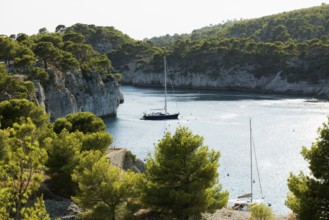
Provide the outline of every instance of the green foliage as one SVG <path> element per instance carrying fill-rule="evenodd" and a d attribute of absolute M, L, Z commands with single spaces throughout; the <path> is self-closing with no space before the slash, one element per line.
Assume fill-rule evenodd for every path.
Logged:
<path fill-rule="evenodd" d="M 286 204 L 293 212 L 297 214 L 299 219 L 329 219 L 329 213 L 328 208 L 329 202 L 329 170 L 328 166 L 329 148 L 329 117 L 328 120 L 319 131 L 319 136 L 310 149 L 303 147 L 302 154 L 306 161 L 309 162 L 309 168 L 311 172 L 310 177 L 301 172 L 297 175 L 291 174 L 288 180 L 288 185 L 290 192 L 287 197 Z"/>
<path fill-rule="evenodd" d="M 251 212 L 251 220 L 269 220 L 273 218 L 273 216 L 272 209 L 268 206 L 264 204 L 254 204 L 249 207 L 248 207 Z"/>
<path fill-rule="evenodd" d="M 84 35 L 80 33 L 72 32 L 70 32 L 63 35 L 63 41 L 70 41 L 74 43 L 81 44 L 87 43 L 86 42 L 86 40 Z"/>
<path fill-rule="evenodd" d="M 49 33 L 44 27 L 39 34 L 30 37 L 25 34 L 19 34 L 15 40 L 7 37 L 0 37 L 0 60 L 4 60 L 6 64 L 10 67 L 14 64 L 15 68 L 24 74 L 30 74 L 32 68 L 41 66 L 41 60 L 45 69 L 50 68 L 56 68 L 65 71 L 80 69 L 85 72 L 96 72 L 104 74 L 110 73 L 112 69 L 111 62 L 105 55 L 101 55 L 93 49 L 91 45 L 86 43 L 86 37 L 81 33 L 73 31 L 73 28 L 67 28 L 63 25 L 59 25 L 56 28 L 56 33 Z"/>
<path fill-rule="evenodd" d="M 74 200 L 81 208 L 85 210 L 82 214 L 82 219 L 121 219 L 118 212 L 119 206 L 129 207 L 128 203 L 130 203 L 138 196 L 139 192 L 138 184 L 140 181 L 140 174 L 136 174 L 130 171 L 126 172 L 122 171 L 120 168 L 110 165 L 109 160 L 105 158 L 101 152 L 97 151 L 92 151 L 81 158 L 81 162 L 74 171 L 73 178 L 79 185 L 79 190 L 77 194 L 74 198 Z"/>
<path fill-rule="evenodd" d="M 46 143 L 48 147 L 48 159 L 46 163 L 47 168 L 48 168 L 46 172 L 51 176 L 53 182 L 52 187 L 57 193 L 64 196 L 68 196 L 73 194 L 75 186 L 71 179 L 71 175 L 73 171 L 79 162 L 82 145 L 79 133 L 70 133 L 64 129 L 60 134 L 51 139 L 49 138 Z"/>
<path fill-rule="evenodd" d="M 48 72 L 43 69 L 39 67 L 33 67 L 30 71 L 30 76 L 29 78 L 33 80 L 38 80 L 42 82 L 44 82 L 48 80 L 49 79 L 49 75 Z"/>
<path fill-rule="evenodd" d="M 118 73 L 115 73 L 114 76 L 118 81 L 121 81 L 122 77 L 122 74 Z"/>
<path fill-rule="evenodd" d="M 105 56 L 100 54 L 93 50 L 92 46 L 88 44 L 79 43 L 75 43 L 70 40 L 65 43 L 65 45 L 64 49 L 72 54 L 74 57 L 78 62 L 82 71 L 85 72 L 91 71 L 92 72 L 97 72 L 103 74 L 105 74 L 110 73 L 111 69 L 111 63 L 109 59 Z M 72 34 L 71 32 L 70 35 Z"/>
<path fill-rule="evenodd" d="M 108 54 L 109 59 L 110 59 L 115 67 L 119 67 L 130 62 L 137 60 L 137 61 L 141 60 L 146 59 L 155 55 L 162 52 L 162 50 L 156 47 L 152 44 L 147 43 L 140 41 L 127 41 L 129 42 L 125 42 L 117 48 L 110 51 Z"/>
<path fill-rule="evenodd" d="M 18 46 L 16 50 L 15 51 L 14 66 L 19 69 L 23 70 L 23 71 L 32 67 L 36 64 L 36 58 L 33 52 L 29 47 L 23 46 Z"/>
<path fill-rule="evenodd" d="M 135 72 L 162 72 L 163 70 L 158 58 L 166 54 L 170 70 L 179 74 L 189 73 L 210 74 L 215 79 L 221 76 L 221 72 L 229 72 L 233 74 L 238 71 L 246 71 L 258 78 L 265 76 L 274 76 L 281 71 L 281 77 L 289 82 L 305 81 L 311 83 L 321 83 L 328 79 L 328 53 L 329 43 L 328 39 L 329 29 L 327 22 L 329 14 L 329 5 L 325 5 L 254 19 L 236 21 L 227 21 L 221 24 L 209 26 L 194 31 L 190 34 L 156 37 L 143 42 L 133 41 L 127 42 L 112 50 L 108 54 L 116 70 L 125 71 L 129 69 L 128 63 L 136 63 Z M 156 48 L 154 44 L 163 48 Z"/>
<path fill-rule="evenodd" d="M 56 119 L 56 120 L 54 124 L 53 129 L 55 133 L 60 134 L 65 128 L 67 131 L 71 131 L 72 129 L 72 123 L 65 118 L 60 118 Z"/>
<path fill-rule="evenodd" d="M 0 101 L 1 101 L 13 98 L 22 98 L 27 99 L 34 91 L 34 87 L 33 83 L 14 79 L 13 77 L 9 76 L 4 66 L 0 64 Z"/>
<path fill-rule="evenodd" d="M 48 61 L 55 61 L 59 56 L 59 52 L 57 48 L 55 47 L 54 46 L 52 42 L 46 42 L 42 41 L 38 43 L 37 43 L 34 49 L 35 54 L 41 59 L 44 61 L 44 68 L 47 69 L 48 67 Z"/>
<path fill-rule="evenodd" d="M 39 29 L 38 33 L 39 31 L 39 34 L 48 33 L 48 30 L 44 27 L 40 29 Z"/>
<path fill-rule="evenodd" d="M 44 202 L 42 198 L 41 196 L 41 198 L 37 198 L 37 200 L 32 207 L 28 207 L 23 209 L 22 212 L 24 213 L 23 216 L 24 219 L 35 220 L 41 220 L 39 219 L 46 220 L 50 220 L 50 218 L 46 210 Z"/>
<path fill-rule="evenodd" d="M 55 48 L 60 49 L 63 45 L 62 35 L 54 33 L 45 33 L 37 35 L 36 42 L 37 44 L 42 42 L 47 43 L 51 43 Z"/>
<path fill-rule="evenodd" d="M 6 148 L 8 148 L 8 144 L 9 134 L 7 130 L 0 130 L 0 160 L 2 160 L 7 153 L 8 149 Z"/>
<path fill-rule="evenodd" d="M 46 164 L 48 168 L 47 173 L 51 175 L 54 188 L 58 194 L 66 196 L 73 195 L 77 187 L 72 181 L 71 175 L 73 171 L 78 165 L 82 154 L 87 151 L 96 150 L 105 153 L 112 142 L 112 136 L 105 131 L 106 128 L 104 122 L 100 118 L 89 112 L 81 112 L 68 115 L 66 118 L 60 118 L 55 121 L 53 129 L 57 136 L 49 140 L 46 146 L 49 146 L 48 152 L 49 158 Z"/>
<path fill-rule="evenodd" d="M 64 33 L 66 29 L 66 26 L 64 25 L 59 25 L 55 28 L 55 32 L 58 33 Z"/>
<path fill-rule="evenodd" d="M 185 127 L 179 127 L 173 136 L 168 132 L 162 140 L 157 145 L 155 149 L 154 158 L 148 158 L 146 166 L 146 179 L 145 188 L 142 197 L 142 201 L 153 208 L 164 213 L 171 214 L 179 219 L 187 219 L 190 215 L 199 218 L 201 213 L 207 211 L 212 212 L 225 206 L 228 201 L 228 192 L 222 192 L 221 187 L 218 183 L 218 160 L 221 154 L 213 150 L 208 150 L 208 147 L 203 145 L 203 138 L 198 135 L 193 135 L 192 132 Z"/>
<path fill-rule="evenodd" d="M 82 138 L 83 146 L 82 144 L 82 149 L 83 151 L 94 150 L 98 150 L 104 153 L 106 152 L 108 148 L 112 143 L 112 138 L 110 134 L 106 132 L 102 131 L 98 132 L 96 132 L 84 134 Z"/>
<path fill-rule="evenodd" d="M 119 47 L 122 43 L 130 41 L 133 41 L 130 37 L 117 30 L 113 27 L 104 27 L 92 25 L 89 25 L 78 23 L 66 29 L 66 33 L 69 33 L 74 32 L 82 34 L 86 39 L 87 43 L 94 44 L 104 43 L 109 42 L 113 45 L 114 48 Z"/>
<path fill-rule="evenodd" d="M 71 53 L 64 51 L 62 51 L 56 61 L 58 64 L 58 65 L 62 71 L 67 71 L 71 70 L 78 69 L 79 65 L 79 63 L 75 57 Z"/>
<path fill-rule="evenodd" d="M 40 199 L 34 205 L 34 207 L 27 207 L 28 200 L 33 193 L 38 189 L 43 178 L 42 174 L 47 156 L 46 150 L 39 145 L 37 131 L 36 127 L 28 117 L 27 120 L 21 123 L 22 124 L 15 123 L 12 128 L 8 129 L 6 133 L 2 132 L 3 135 L 6 135 L 7 141 L 2 143 L 1 147 L 6 149 L 0 159 L 0 216 L 4 218 L 12 217 L 15 219 L 20 219 L 23 217 L 31 219 L 35 219 L 35 213 L 39 213 L 47 219 L 49 219 L 46 213 L 45 208 Z"/>
<path fill-rule="evenodd" d="M 14 56 L 15 50 L 18 45 L 13 39 L 6 37 L 0 36 L 0 59 L 4 60 L 7 65 L 8 63 L 8 66 L 11 66 L 10 62 L 13 58 Z"/>
<path fill-rule="evenodd" d="M 101 131 L 105 131 L 106 127 L 102 119 L 94 115 L 93 113 L 89 112 L 78 112 L 80 113 L 76 113 L 67 115 L 65 119 L 61 118 L 62 119 L 57 119 L 54 124 L 54 130 L 56 133 L 60 133 L 65 127 L 69 132 L 80 131 L 84 133 L 89 133 Z"/>
<path fill-rule="evenodd" d="M 39 128 L 43 127 L 49 123 L 48 115 L 47 115 L 42 107 L 35 104 L 34 103 L 24 99 L 11 99 L 6 101 L 0 102 L 0 121 L 1 129 L 6 129 L 4 128 L 12 127 L 14 123 L 20 123 L 28 118 L 30 118 L 35 125 Z"/>

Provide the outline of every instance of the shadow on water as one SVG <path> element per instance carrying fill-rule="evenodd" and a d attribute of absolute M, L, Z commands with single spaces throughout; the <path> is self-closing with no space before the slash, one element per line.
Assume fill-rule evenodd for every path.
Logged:
<path fill-rule="evenodd" d="M 189 89 L 175 89 L 174 91 L 168 90 L 168 97 L 174 100 L 183 102 L 186 101 L 234 101 L 257 100 L 275 100 L 308 98 L 306 102 L 312 102 L 326 101 L 322 100 L 313 98 L 303 95 L 288 94 L 273 94 L 257 92 L 249 91 L 225 90 L 190 89 Z M 160 87 L 136 87 L 126 86 L 124 87 L 132 90 L 131 93 L 143 91 L 140 95 L 143 97 L 155 97 L 164 96 L 164 90 Z"/>

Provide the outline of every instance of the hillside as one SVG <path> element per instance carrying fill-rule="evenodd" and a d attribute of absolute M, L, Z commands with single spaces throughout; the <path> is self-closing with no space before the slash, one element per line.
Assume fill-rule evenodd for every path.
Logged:
<path fill-rule="evenodd" d="M 142 41 L 135 40 L 113 27 L 106 27 L 83 24 L 76 24 L 68 28 L 59 24 L 54 33 L 42 32 L 36 35 L 30 36 L 19 34 L 12 39 L 1 37 L 0 59 L 9 67 L 32 78 L 48 77 L 40 68 L 46 69 L 50 66 L 63 72 L 78 69 L 82 72 L 96 72 L 101 74 L 103 78 L 108 76 L 113 78 L 114 73 L 122 73 L 121 83 L 137 85 L 158 85 L 162 84 L 163 56 L 166 56 L 175 86 L 189 88 L 222 89 L 245 89 L 255 91 L 289 93 L 327 96 L 328 89 L 326 85 L 329 80 L 329 68 L 327 64 L 329 60 L 329 5 L 323 4 L 319 6 L 252 19 L 229 21 L 195 30 L 190 34 L 156 37 Z"/>
<path fill-rule="evenodd" d="M 159 37 L 154 37 L 148 40 L 159 46 L 169 45 L 175 41 L 181 39 L 200 40 L 204 40 L 230 38 L 252 38 L 256 41 L 270 42 L 281 41 L 294 41 L 301 42 L 312 39 L 321 37 L 329 34 L 329 28 L 328 24 L 329 16 L 329 6 L 324 3 L 320 6 L 319 6 L 271 15 L 259 18 L 239 20 L 229 20 L 221 24 L 212 25 L 195 30 L 188 34 L 179 35 L 177 34 L 172 36 L 168 35 Z"/>
<path fill-rule="evenodd" d="M 320 6 L 287 12 L 255 19 L 232 21 L 199 29 L 188 35 L 179 35 L 154 38 L 133 44 L 129 47 L 121 47 L 109 52 L 108 56 L 113 62 L 114 69 L 123 74 L 123 83 L 138 85 L 161 85 L 160 78 L 154 76 L 162 72 L 162 57 L 166 55 L 169 65 L 169 69 L 173 76 L 175 86 L 184 87 L 218 89 L 237 89 L 260 90 L 267 92 L 305 93 L 295 89 L 296 84 L 299 88 L 308 85 L 317 85 L 304 94 L 315 95 L 321 92 L 329 79 L 328 55 L 329 51 L 329 5 L 324 4 Z M 135 48 L 133 58 L 130 53 L 131 48 Z M 202 83 L 196 82 L 194 78 L 201 79 Z M 138 49 L 137 45 L 143 45 L 142 49 Z M 273 80 L 281 84 L 274 84 Z M 277 88 L 272 90 L 268 87 Z M 241 77 L 242 72 L 245 77 Z"/>
<path fill-rule="evenodd" d="M 23 98 L 31 100 L 45 107 L 46 111 L 50 114 L 52 120 L 66 115 L 72 113 L 84 111 L 90 111 L 99 116 L 115 115 L 117 107 L 121 99 L 121 95 L 119 89 L 119 75 L 112 74 L 112 65 L 110 60 L 103 54 L 96 51 L 98 45 L 93 43 L 109 37 L 113 40 L 111 48 L 117 47 L 121 39 L 127 39 L 129 38 L 113 28 L 106 28 L 77 24 L 69 28 L 59 25 L 56 29 L 56 33 L 51 33 L 44 29 L 40 29 L 39 33 L 35 35 L 29 36 L 23 33 L 13 36 L 0 36 L 0 87 L 2 88 L 0 92 L 0 101 L 16 98 Z"/>

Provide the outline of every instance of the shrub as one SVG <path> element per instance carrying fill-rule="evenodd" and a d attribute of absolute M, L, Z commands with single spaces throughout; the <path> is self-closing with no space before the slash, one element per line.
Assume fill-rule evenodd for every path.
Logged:
<path fill-rule="evenodd" d="M 273 216 L 272 209 L 268 206 L 264 204 L 253 204 L 255 205 L 251 205 L 249 208 L 251 212 L 251 216 L 250 219 L 253 220 L 267 220 L 272 219 Z"/>

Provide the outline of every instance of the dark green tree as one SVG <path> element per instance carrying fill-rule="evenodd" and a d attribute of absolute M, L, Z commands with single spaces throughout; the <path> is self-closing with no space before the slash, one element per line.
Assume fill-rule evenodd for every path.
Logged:
<path fill-rule="evenodd" d="M 43 27 L 44 28 L 39 29 L 38 33 L 40 34 L 47 33 L 48 33 L 48 32 L 47 28 Z"/>
<path fill-rule="evenodd" d="M 225 206 L 228 201 L 228 192 L 221 192 L 221 186 L 218 182 L 218 160 L 221 154 L 213 150 L 209 150 L 208 147 L 203 145 L 203 137 L 194 134 L 186 127 L 179 127 L 173 135 L 167 132 L 165 136 L 157 145 L 155 149 L 154 158 L 148 158 L 146 166 L 146 180 L 144 193 L 142 195 L 142 201 L 149 206 L 156 210 L 178 219 L 187 219 L 190 217 L 200 218 L 201 213 L 206 212 L 212 212 Z"/>
<path fill-rule="evenodd" d="M 37 34 L 37 38 L 36 43 L 44 42 L 48 42 L 52 43 L 53 46 L 59 49 L 63 46 L 63 44 L 62 35 L 61 35 L 57 33 L 46 33 L 38 35 Z"/>
<path fill-rule="evenodd" d="M 78 112 L 80 113 L 75 113 L 67 115 L 65 119 L 63 118 L 57 119 L 54 124 L 54 131 L 59 134 L 64 128 L 68 130 L 70 132 L 80 131 L 84 133 L 90 133 L 102 131 L 105 131 L 106 127 L 102 119 L 90 112 Z"/>
<path fill-rule="evenodd" d="M 59 58 L 59 53 L 58 49 L 54 47 L 54 45 L 50 42 L 40 42 L 38 43 L 37 43 L 34 49 L 35 54 L 41 58 L 44 62 L 44 68 L 47 69 L 48 67 L 48 61 L 53 61 Z"/>
<path fill-rule="evenodd" d="M 72 32 L 68 33 L 67 33 L 63 35 L 63 41 L 70 41 L 75 43 L 82 44 L 86 43 L 86 41 L 85 36 L 80 33 Z"/>
<path fill-rule="evenodd" d="M 27 119 L 25 118 L 30 118 L 35 125 L 39 128 L 43 128 L 45 126 L 49 123 L 49 119 L 47 114 L 45 112 L 44 108 L 40 106 L 37 106 L 36 104 L 25 99 L 11 99 L 1 102 L 0 103 L 0 128 L 3 129 L 10 127 L 12 127 L 14 123 L 18 123 L 23 121 Z"/>
<path fill-rule="evenodd" d="M 35 55 L 32 50 L 28 47 L 23 45 L 24 46 L 19 45 L 21 46 L 18 46 L 15 52 L 14 65 L 15 67 L 24 71 L 25 70 L 27 70 L 33 67 L 36 63 L 36 59 Z"/>
<path fill-rule="evenodd" d="M 58 33 L 64 33 L 66 28 L 66 26 L 64 25 L 59 25 L 55 28 L 55 32 Z"/>
<path fill-rule="evenodd" d="M 71 175 L 73 171 L 78 164 L 80 159 L 80 155 L 82 146 L 82 142 L 79 133 L 69 133 L 65 128 L 60 134 L 46 140 L 46 144 L 48 147 L 47 151 L 48 153 L 48 159 L 46 163 L 47 168 L 48 168 L 46 172 L 51 176 L 52 188 L 57 194 L 68 197 L 72 195 L 76 186 L 72 181 Z"/>
<path fill-rule="evenodd" d="M 311 172 L 309 176 L 301 172 L 297 175 L 291 174 L 288 180 L 288 185 L 290 192 L 287 197 L 286 204 L 293 212 L 297 214 L 299 219 L 308 220 L 329 219 L 329 159 L 329 117 L 328 120 L 318 132 L 319 136 L 309 150 L 304 146 L 301 153 L 309 164 L 309 168 Z"/>
<path fill-rule="evenodd" d="M 47 71 L 42 68 L 38 67 L 34 67 L 29 70 L 29 75 L 30 73 L 29 79 L 36 80 L 41 80 L 39 81 L 44 82 L 48 80 L 49 79 L 49 75 Z"/>
<path fill-rule="evenodd" d="M 139 185 L 141 178 L 141 174 L 137 174 L 130 171 L 124 171 L 110 164 L 109 160 L 99 151 L 92 151 L 81 157 L 81 161 L 74 171 L 73 175 L 73 179 L 79 186 L 78 194 L 74 197 L 74 201 L 85 211 L 82 214 L 83 219 L 107 219 L 112 220 L 119 219 L 123 219 L 119 212 L 123 209 L 127 209 L 128 208 L 127 204 L 133 202 L 133 199 L 137 198 L 140 193 L 140 189 Z M 131 219 L 131 217 L 126 219 Z"/>
<path fill-rule="evenodd" d="M 59 66 L 62 71 L 67 71 L 77 69 L 79 67 L 79 63 L 78 62 L 71 53 L 65 51 L 61 51 L 59 56 L 56 61 L 58 66 Z"/>
<path fill-rule="evenodd" d="M 32 82 L 24 81 L 17 80 L 10 76 L 8 74 L 4 66 L 5 65 L 0 65 L 0 92 L 1 96 L 0 101 L 2 101 L 15 98 L 28 98 L 34 91 L 34 86 Z"/>
<path fill-rule="evenodd" d="M 81 112 L 68 115 L 66 118 L 60 118 L 55 121 L 53 129 L 56 134 L 53 138 L 48 140 L 47 146 L 49 146 L 48 151 L 49 158 L 46 164 L 48 168 L 47 173 L 51 175 L 54 188 L 58 193 L 67 196 L 73 195 L 75 190 L 77 189 L 77 185 L 72 180 L 71 175 L 76 167 L 79 163 L 81 155 L 86 153 L 88 151 L 98 150 L 104 154 L 112 142 L 112 138 L 110 134 L 105 131 L 106 127 L 102 119 L 89 112 Z"/>
<path fill-rule="evenodd" d="M 17 42 L 12 39 L 8 37 L 6 37 L 0 36 L 0 59 L 3 59 L 8 66 L 12 66 L 11 65 L 10 61 L 13 59 L 15 52 L 16 49 L 18 45 L 17 46 Z"/>

